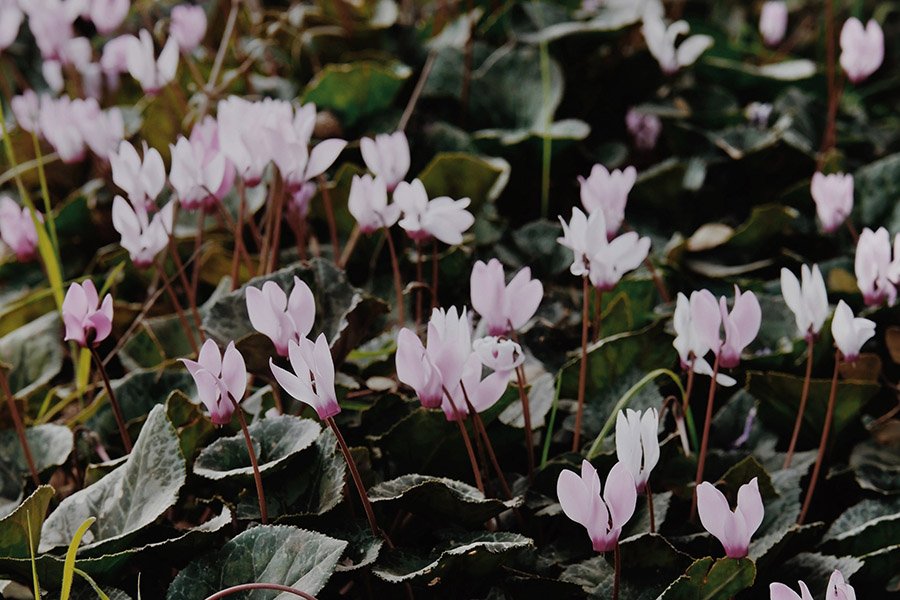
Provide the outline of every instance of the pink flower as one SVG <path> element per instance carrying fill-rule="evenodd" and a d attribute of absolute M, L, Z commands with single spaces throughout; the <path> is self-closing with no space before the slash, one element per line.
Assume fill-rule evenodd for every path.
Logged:
<path fill-rule="evenodd" d="M 853 209 L 854 180 L 851 174 L 838 173 L 827 175 L 818 172 L 813 175 L 810 189 L 812 197 L 816 205 L 817 214 L 824 231 L 829 233 L 833 232 L 842 225 Z"/>
<path fill-rule="evenodd" d="M 28 25 L 44 60 L 60 60 L 64 53 L 63 49 L 69 40 L 74 37 L 73 23 L 78 16 L 79 8 L 76 3 L 65 3 L 58 0 L 28 0 L 19 4 L 28 17 Z"/>
<path fill-rule="evenodd" d="M 360 146 L 362 155 L 368 169 L 378 177 L 384 180 L 388 191 L 392 192 L 405 177 L 410 167 L 410 152 L 407 137 L 403 131 L 398 131 L 391 134 L 379 134 L 373 139 L 365 137 L 361 139 Z"/>
<path fill-rule="evenodd" d="M 292 126 L 293 109 L 289 103 L 268 98 L 258 102 L 251 102 L 237 96 L 231 96 L 219 102 L 218 109 L 218 136 L 222 151 L 235 167 L 238 176 L 242 178 L 247 186 L 254 187 L 261 182 L 264 171 L 273 158 L 275 144 L 272 138 L 282 135 L 282 130 Z"/>
<path fill-rule="evenodd" d="M 114 228 L 121 236 L 121 246 L 129 252 L 132 261 L 137 268 L 146 268 L 153 264 L 157 255 L 167 247 L 173 227 L 174 211 L 174 203 L 170 202 L 150 219 L 147 212 L 143 207 L 136 210 L 123 198 L 117 195 L 114 200 L 112 210 L 112 219 Z"/>
<path fill-rule="evenodd" d="M 618 543 L 622 528 L 631 518 L 635 509 L 637 495 L 635 481 L 628 468 L 621 463 L 616 463 L 609 472 L 606 482 L 605 492 L 601 498 L 601 483 L 596 470 L 587 460 L 583 460 L 580 478 L 574 471 L 564 470 L 560 473 L 557 484 L 557 495 L 563 511 L 568 518 L 586 527 L 595 551 L 602 552 L 613 550 Z"/>
<path fill-rule="evenodd" d="M 683 67 L 691 65 L 708 49 L 713 46 L 714 39 L 707 35 L 695 35 L 686 37 L 676 49 L 675 45 L 677 37 L 688 34 L 690 27 L 686 21 L 681 20 L 667 26 L 661 17 L 649 11 L 644 16 L 642 30 L 648 49 L 657 61 L 664 74 L 671 75 L 676 73 Z"/>
<path fill-rule="evenodd" d="M 751 538 L 762 522 L 764 514 L 764 509 L 758 486 L 757 478 L 755 476 L 750 482 L 741 486 L 739 490 L 736 509 L 732 511 L 724 495 L 715 486 L 708 482 L 701 483 L 697 489 L 697 503 L 700 520 L 706 530 L 721 542 L 729 558 L 739 559 L 747 556 Z"/>
<path fill-rule="evenodd" d="M 835 311 L 832 322 L 831 329 L 835 344 L 847 362 L 853 362 L 858 358 L 861 348 L 875 333 L 876 326 L 874 322 L 866 318 L 855 317 L 851 309 L 844 301 L 840 300 Z"/>
<path fill-rule="evenodd" d="M 727 368 L 736 367 L 739 363 L 742 350 L 754 340 L 761 324 L 761 310 L 756 296 L 751 292 L 740 293 L 739 287 L 735 286 L 735 298 L 731 312 L 728 312 L 727 302 L 724 296 L 719 299 L 717 312 L 715 298 L 708 292 L 704 290 L 691 303 L 691 320 L 695 325 L 697 334 L 701 336 L 701 342 L 719 356 L 721 366 Z M 724 341 L 720 337 L 720 328 L 725 330 Z"/>
<path fill-rule="evenodd" d="M 106 35 L 117 29 L 125 19 L 129 11 L 131 3 L 130 0 L 90 0 L 90 20 L 93 22 L 99 33 Z"/>
<path fill-rule="evenodd" d="M 62 309 L 63 319 L 65 326 L 65 341 L 74 341 L 84 348 L 89 344 L 96 346 L 111 334 L 113 314 L 113 302 L 111 294 L 106 294 L 101 305 L 95 286 L 89 278 L 83 284 L 73 283 L 69 288 L 64 299 Z"/>
<path fill-rule="evenodd" d="M 452 385 L 447 385 L 449 397 L 445 395 L 442 401 L 441 406 L 447 420 L 452 421 L 462 418 L 469 414 L 468 400 L 474 410 L 479 413 L 486 411 L 498 401 L 507 387 L 509 372 L 495 371 L 482 379 L 482 362 L 480 357 L 473 352 L 465 361 L 460 379 Z"/>
<path fill-rule="evenodd" d="M 109 158 L 112 171 L 113 182 L 126 193 L 129 200 L 140 209 L 152 205 L 164 187 L 166 179 L 165 167 L 161 156 L 155 148 L 149 148 L 144 141 L 143 146 L 143 160 L 138 154 L 134 147 L 129 143 L 124 141 L 119 144 L 117 152 L 110 154 Z"/>
<path fill-rule="evenodd" d="M 839 570 L 835 570 L 830 577 L 826 592 L 825 600 L 856 600 L 855 590 L 850 584 L 845 582 L 843 576 Z M 798 581 L 802 593 L 799 595 L 787 586 L 781 583 L 770 583 L 770 600 L 814 600 L 806 584 L 802 581 Z"/>
<path fill-rule="evenodd" d="M 632 409 L 621 411 L 617 414 L 615 439 L 618 462 L 628 468 L 634 479 L 637 492 L 642 492 L 646 487 L 651 472 L 658 462 L 660 454 L 658 437 L 659 419 L 658 412 L 654 407 L 641 413 Z"/>
<path fill-rule="evenodd" d="M 400 217 L 400 206 L 396 203 L 388 204 L 387 190 L 383 179 L 369 175 L 354 175 L 349 193 L 348 206 L 350 213 L 357 221 L 362 233 L 369 234 L 381 228 L 388 228 L 394 225 Z"/>
<path fill-rule="evenodd" d="M 39 99 L 38 95 L 32 90 L 26 90 L 20 95 L 14 96 L 11 101 L 11 108 L 17 123 L 20 128 L 26 131 L 40 136 L 41 134 L 39 123 L 41 103 L 43 98 Z"/>
<path fill-rule="evenodd" d="M 276 348 L 277 353 L 282 356 L 287 356 L 290 341 L 299 343 L 307 337 L 313 326 L 316 308 L 314 296 L 307 284 L 295 276 L 293 282 L 293 287 L 289 297 L 274 281 L 266 281 L 261 289 L 251 286 L 246 287 L 246 305 L 251 323 L 256 330 L 270 338 Z"/>
<path fill-rule="evenodd" d="M 865 228 L 861 233 L 857 244 L 855 260 L 855 272 L 858 286 L 862 293 L 867 306 L 878 306 L 886 301 L 890 306 L 895 303 L 897 296 L 897 288 L 891 280 L 893 262 L 890 236 L 886 228 L 882 227 L 875 231 Z"/>
<path fill-rule="evenodd" d="M 864 29 L 860 20 L 852 16 L 843 25 L 840 36 L 840 44 L 841 48 L 840 63 L 848 77 L 853 83 L 860 83 L 873 74 L 882 64 L 884 57 L 884 37 L 882 29 L 875 20 L 869 20 Z"/>
<path fill-rule="evenodd" d="M 435 408 L 441 404 L 443 388 L 454 389 L 462 377 L 463 369 L 472 352 L 471 330 L 465 308 L 459 314 L 454 306 L 448 310 L 434 309 L 428 325 L 426 346 L 422 345 L 415 333 L 405 328 L 399 332 L 396 358 L 398 379 L 415 390 L 421 403 L 427 408 Z"/>
<path fill-rule="evenodd" d="M 124 121 L 120 110 L 116 107 L 105 110 L 101 110 L 95 97 L 89 99 L 72 101 L 69 117 L 73 119 L 85 144 L 97 157 L 108 161 L 110 156 L 117 149 L 124 137 Z M 45 133 L 49 138 L 49 134 L 44 128 Z"/>
<path fill-rule="evenodd" d="M 798 581 L 802 593 L 799 595 L 787 586 L 781 583 L 770 583 L 770 600 L 814 600 L 806 584 L 802 581 Z"/>
<path fill-rule="evenodd" d="M 191 132 L 189 140 L 204 169 L 209 168 L 211 163 L 215 161 L 220 156 L 225 156 L 219 141 L 219 124 L 213 117 L 207 116 L 201 122 L 194 125 Z M 224 173 L 221 185 L 213 190 L 215 196 L 220 202 L 233 187 L 235 176 L 235 168 L 231 161 L 224 157 Z"/>
<path fill-rule="evenodd" d="M 325 335 L 321 333 L 314 343 L 306 338 L 301 339 L 299 344 L 292 339 L 288 345 L 288 354 L 293 373 L 278 366 L 270 359 L 270 367 L 277 381 L 286 392 L 294 398 L 311 406 L 315 409 L 320 419 L 324 420 L 332 417 L 340 412 L 334 385 L 335 373 L 333 361 Z"/>
<path fill-rule="evenodd" d="M 801 265 L 801 281 L 787 269 L 783 268 L 781 272 L 781 287 L 785 302 L 794 314 L 798 329 L 802 335 L 809 337 L 817 336 L 822 327 L 827 316 L 829 307 L 825 282 L 816 264 L 811 269 L 806 265 Z"/>
<path fill-rule="evenodd" d="M 152 36 L 148 30 L 144 29 L 139 32 L 139 37 L 130 42 L 126 54 L 128 70 L 132 77 L 138 81 L 145 93 L 152 95 L 156 95 L 174 79 L 177 70 L 179 54 L 177 41 L 170 36 L 157 59 Z"/>
<path fill-rule="evenodd" d="M 213 213 L 220 200 L 217 191 L 224 185 L 226 176 L 226 158 L 220 154 L 216 155 L 208 163 L 204 164 L 203 150 L 184 137 L 179 137 L 176 144 L 170 146 L 172 160 L 169 179 L 180 203 L 187 211 L 203 210 L 208 213 Z"/>
<path fill-rule="evenodd" d="M 0 51 L 4 50 L 12 44 L 16 38 L 24 16 L 18 4 L 17 0 L 0 0 Z"/>
<path fill-rule="evenodd" d="M 291 191 L 287 210 L 295 217 L 301 219 L 305 219 L 309 211 L 310 203 L 312 199 L 315 195 L 318 188 L 317 184 L 313 182 L 307 182 L 299 188 Z"/>
<path fill-rule="evenodd" d="M 194 6 L 185 4 L 176 6 L 171 10 L 170 36 L 175 39 L 181 51 L 187 53 L 192 51 L 200 45 L 205 35 L 207 28 L 207 16 L 202 6 Z"/>
<path fill-rule="evenodd" d="M 543 297 L 543 284 L 538 280 L 532 279 L 529 267 L 522 268 L 506 285 L 503 266 L 498 259 L 491 259 L 487 264 L 478 260 L 473 267 L 470 279 L 471 300 L 472 306 L 479 314 L 486 324 L 489 335 L 505 335 L 511 330 L 518 330 L 533 317 Z"/>
<path fill-rule="evenodd" d="M 197 361 L 186 359 L 180 359 L 192 375 L 197 386 L 199 398 L 209 411 L 212 422 L 218 426 L 226 425 L 230 422 L 236 404 L 241 402 L 246 391 L 247 381 L 247 372 L 244 358 L 236 348 L 234 342 L 229 342 L 224 353 L 220 354 L 219 348 L 212 339 L 207 339 L 200 351 Z"/>
<path fill-rule="evenodd" d="M 446 196 L 435 198 L 429 201 L 425 187 L 419 179 L 415 179 L 412 183 L 400 182 L 394 192 L 394 200 L 401 208 L 403 216 L 399 223 L 411 239 L 420 241 L 433 237 L 449 245 L 456 245 L 463 242 L 462 234 L 474 224 L 474 216 L 466 209 L 471 202 L 469 198 L 454 200 Z"/>
<path fill-rule="evenodd" d="M 346 145 L 346 141 L 339 139 L 330 139 L 319 142 L 310 150 L 308 146 L 309 141 L 298 137 L 274 135 L 270 138 L 273 145 L 273 160 L 278 167 L 289 191 L 293 192 L 320 175 L 333 165 Z"/>
<path fill-rule="evenodd" d="M 418 336 L 410 329 L 402 328 L 398 336 L 395 360 L 398 380 L 414 389 L 423 407 L 428 408 L 436 408 L 442 405 L 443 391 L 443 381 L 441 373 L 429 356 Z"/>
<path fill-rule="evenodd" d="M 636 232 L 628 232 L 608 241 L 606 233 L 607 229 L 603 211 L 597 211 L 586 217 L 582 211 L 576 207 L 573 211 L 571 220 L 568 224 L 560 217 L 564 235 L 557 241 L 573 251 L 573 263 L 569 270 L 573 275 L 580 276 L 588 275 L 592 283 L 598 290 L 607 291 L 612 290 L 625 273 L 638 267 L 648 254 L 650 245 L 650 238 L 640 238 Z"/>
<path fill-rule="evenodd" d="M 19 262 L 25 262 L 33 260 L 37 256 L 38 239 L 37 232 L 28 207 L 20 207 L 10 196 L 2 195 L 0 199 L 0 240 L 10 248 Z M 37 212 L 38 220 L 43 222 L 42 216 Z"/>
<path fill-rule="evenodd" d="M 649 151 L 655 148 L 658 138 L 662 130 L 662 123 L 658 116 L 654 114 L 642 112 L 636 108 L 630 108 L 626 115 L 626 126 L 634 141 L 635 146 L 638 150 L 645 151 Z"/>
<path fill-rule="evenodd" d="M 70 164 L 81 161 L 86 155 L 86 143 L 80 127 L 76 121 L 73 106 L 74 102 L 66 97 L 62 97 L 56 100 L 42 101 L 39 122 L 39 129 L 47 141 L 60 156 L 63 163 Z"/>
<path fill-rule="evenodd" d="M 687 370 L 693 365 L 694 373 L 712 377 L 713 369 L 705 358 L 710 349 L 705 343 L 703 338 L 692 318 L 692 305 L 696 303 L 706 303 L 706 307 L 712 306 L 714 310 L 716 305 L 715 298 L 706 290 L 692 292 L 690 300 L 682 293 L 678 294 L 673 320 L 673 324 L 676 334 L 673 345 L 678 352 L 682 369 Z M 718 384 L 727 387 L 736 385 L 736 380 L 722 373 L 718 373 L 716 379 Z"/>
<path fill-rule="evenodd" d="M 103 46 L 100 62 L 101 69 L 106 79 L 108 87 L 112 90 L 118 89 L 119 84 L 119 75 L 128 72 L 128 67 L 127 58 L 129 45 L 138 42 L 133 35 L 127 34 L 112 39 L 106 42 Z"/>
<path fill-rule="evenodd" d="M 486 336 L 473 341 L 473 350 L 483 365 L 497 372 L 505 374 L 508 379 L 509 374 L 524 362 L 524 354 L 520 345 L 510 339 L 493 336 Z"/>
<path fill-rule="evenodd" d="M 761 34 L 766 45 L 773 47 L 779 45 L 784 38 L 786 32 L 788 21 L 788 9 L 784 1 L 778 0 L 769 0 L 763 4 L 760 15 L 759 28 Z"/>
<path fill-rule="evenodd" d="M 595 164 L 588 178 L 579 177 L 581 202 L 589 214 L 599 210 L 604 214 L 607 238 L 612 239 L 619 230 L 624 219 L 624 213 L 629 193 L 636 180 L 636 169 L 631 167 L 621 170 L 608 171 L 602 164 Z"/>

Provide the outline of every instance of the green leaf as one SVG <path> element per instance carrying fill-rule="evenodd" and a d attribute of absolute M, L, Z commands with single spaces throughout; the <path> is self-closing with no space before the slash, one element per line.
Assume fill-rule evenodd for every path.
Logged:
<path fill-rule="evenodd" d="M 759 401 L 759 418 L 783 439 L 789 439 L 795 422 L 803 385 L 803 378 L 781 373 L 751 371 L 748 376 L 747 390 Z M 846 428 L 857 420 L 863 407 L 880 390 L 877 384 L 855 381 L 838 381 L 831 441 L 838 439 Z M 816 447 L 823 426 L 831 384 L 831 379 L 811 379 L 808 403 L 805 409 L 798 447 L 802 449 Z"/>
<path fill-rule="evenodd" d="M 11 390 L 15 395 L 24 397 L 50 382 L 62 369 L 64 355 L 62 342 L 61 323 L 57 313 L 49 313 L 17 329 L 0 339 L 0 363 L 5 363 L 11 366 L 8 377 Z"/>
<path fill-rule="evenodd" d="M 522 501 L 521 497 L 506 501 L 486 498 L 478 489 L 462 482 L 446 478 L 416 474 L 409 474 L 375 485 L 367 491 L 373 505 L 383 504 L 399 506 L 414 514 L 421 514 L 445 523 L 452 522 L 474 527 L 479 525 L 507 510 L 520 505 Z"/>
<path fill-rule="evenodd" d="M 893 545 L 900 537 L 900 497 L 891 497 L 883 499 L 866 499 L 847 509 L 830 527 L 822 540 L 821 547 L 824 552 L 844 554 L 859 556 Z"/>
<path fill-rule="evenodd" d="M 278 415 L 253 422 L 248 428 L 257 453 L 260 473 L 264 475 L 286 468 L 292 458 L 313 444 L 321 433 L 321 426 L 315 421 L 290 415 Z M 248 480 L 254 476 L 245 439 L 242 433 L 231 437 L 220 438 L 201 451 L 194 464 L 194 473 L 207 479 L 218 480 L 238 478 Z"/>
<path fill-rule="evenodd" d="M 176 431 L 166 418 L 163 406 L 155 406 L 152 411 L 126 462 L 96 483 L 67 497 L 48 517 L 41 540 L 42 552 L 67 545 L 78 527 L 87 517 L 97 517 L 97 526 L 86 538 L 83 551 L 89 550 L 92 555 L 114 552 L 126 547 L 133 537 L 152 524 L 174 505 L 187 477 L 185 460 L 181 452 Z"/>
<path fill-rule="evenodd" d="M 23 490 L 23 479 L 29 471 L 19 439 L 14 430 L 1 430 L 0 435 L 0 516 L 10 513 L 19 504 Z M 65 463 L 72 451 L 74 442 L 72 432 L 65 426 L 49 424 L 26 428 L 26 436 L 37 471 L 41 473 Z"/>
<path fill-rule="evenodd" d="M 251 347 L 256 351 L 244 353 L 251 371 L 269 373 L 268 357 L 275 355 L 274 348 L 268 338 L 254 331 L 247 314 L 245 293 L 247 286 L 260 287 L 265 281 L 273 281 L 289 293 L 293 285 L 293 277 L 298 277 L 310 287 L 316 302 L 316 315 L 315 326 L 309 337 L 315 338 L 321 331 L 328 338 L 336 364 L 340 362 L 348 352 L 370 337 L 372 327 L 387 309 L 385 304 L 352 286 L 347 280 L 345 272 L 337 268 L 332 262 L 322 259 L 311 259 L 306 266 L 296 266 L 283 269 L 268 276 L 251 279 L 245 286 L 224 296 L 212 304 L 203 322 L 204 328 L 211 337 L 224 344 L 234 340 L 240 350 Z"/>
<path fill-rule="evenodd" d="M 38 543 L 46 512 L 54 494 L 53 488 L 45 485 L 38 488 L 20 505 L 11 513 L 0 520 L 0 562 L 4 558 L 13 558 L 28 559 L 32 552 L 37 552 Z M 29 530 L 31 537 L 29 541 Z"/>
<path fill-rule="evenodd" d="M 170 393 L 165 403 L 167 417 L 176 429 L 179 437 L 182 454 L 192 463 L 197 454 L 204 445 L 215 436 L 217 428 L 204 412 L 199 403 L 193 401 L 183 392 L 176 390 Z"/>
<path fill-rule="evenodd" d="M 459 152 L 438 153 L 426 166 L 418 177 L 424 185 L 430 197 L 447 196 L 456 199 L 467 197 L 473 201 L 469 211 L 477 212 L 478 208 L 486 202 L 495 200 L 505 188 L 510 176 L 510 165 L 503 158 L 481 157 Z"/>
<path fill-rule="evenodd" d="M 661 596 L 659 600 L 715 600 L 733 597 L 739 592 L 752 586 L 756 576 L 756 567 L 750 559 L 736 559 L 724 558 L 714 561 L 710 556 L 695 561 L 680 578 L 667 588 Z"/>
<path fill-rule="evenodd" d="M 900 230 L 900 205 L 895 201 L 900 194 L 900 153 L 895 153 L 873 162 L 867 164 L 854 173 L 855 196 L 857 200 L 859 217 L 863 225 L 874 228 L 883 226 L 892 232 Z"/>
<path fill-rule="evenodd" d="M 302 102 L 314 102 L 319 110 L 327 109 L 339 114 L 347 126 L 352 126 L 362 118 L 382 111 L 392 105 L 395 97 L 412 73 L 410 67 L 398 62 L 392 62 L 385 64 L 369 61 L 359 61 L 350 63 L 330 64 L 325 66 L 308 85 L 303 95 Z"/>
<path fill-rule="evenodd" d="M 779 570 L 783 581 L 804 581 L 808 586 L 814 598 L 825 598 L 827 583 L 830 576 L 834 570 L 840 570 L 846 581 L 861 569 L 863 563 L 860 559 L 852 557 L 837 557 L 818 553 L 802 552 L 790 558 L 781 565 Z"/>
<path fill-rule="evenodd" d="M 175 577 L 166 594 L 167 600 L 201 600 L 224 588 L 245 583 L 258 582 L 275 583 L 295 588 L 310 594 L 318 594 L 331 576 L 348 543 L 318 533 L 288 526 L 258 526 L 241 533 L 215 551 L 192 562 Z M 273 592 L 255 591 L 245 594 L 245 598 L 256 600 L 273 597 Z"/>
<path fill-rule="evenodd" d="M 900 490 L 900 456 L 895 448 L 881 445 L 873 440 L 867 440 L 855 446 L 850 455 L 849 464 L 857 481 L 862 488 L 884 494 L 897 494 Z"/>
<path fill-rule="evenodd" d="M 461 534 L 447 540 L 426 554 L 421 555 L 399 550 L 385 556 L 372 570 L 376 576 L 390 583 L 399 583 L 415 581 L 430 581 L 437 577 L 444 578 L 453 573 L 461 574 L 468 578 L 476 579 L 484 576 L 511 560 L 520 552 L 533 546 L 533 540 L 519 534 L 504 532 L 476 532 Z"/>

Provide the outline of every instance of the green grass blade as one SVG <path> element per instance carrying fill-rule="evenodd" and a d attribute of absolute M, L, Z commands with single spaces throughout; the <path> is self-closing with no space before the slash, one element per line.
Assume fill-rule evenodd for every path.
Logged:
<path fill-rule="evenodd" d="M 90 517 L 83 522 L 74 535 L 66 554 L 64 565 L 61 590 L 60 595 L 60 600 L 69 600 L 74 577 L 75 569 L 76 554 L 79 546 L 84 535 L 96 520 L 96 517 Z"/>

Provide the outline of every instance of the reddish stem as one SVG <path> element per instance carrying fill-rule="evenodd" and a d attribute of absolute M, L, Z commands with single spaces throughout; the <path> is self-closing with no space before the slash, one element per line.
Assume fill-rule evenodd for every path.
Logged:
<path fill-rule="evenodd" d="M 196 340 L 194 336 L 194 332 L 185 315 L 182 307 L 175 293 L 170 280 L 167 275 L 161 261 L 158 260 L 156 265 L 157 271 L 163 283 L 163 286 L 168 294 L 182 327 L 185 331 L 186 337 L 195 355 L 199 353 L 199 349 Z"/>
<path fill-rule="evenodd" d="M 267 524 L 268 520 L 267 508 L 262 481 L 257 458 L 247 424 L 242 410 L 235 399 L 228 393 L 228 398 L 232 401 L 235 411 L 238 415 L 239 420 L 248 451 L 253 471 L 257 494 L 262 524 Z"/>
<path fill-rule="evenodd" d="M 798 410 L 792 435 L 783 467 L 785 469 L 790 467 L 797 443 L 808 398 L 810 386 L 813 362 L 813 351 L 814 341 L 812 335 L 808 335 L 807 356 L 805 376 Z"/>
<path fill-rule="evenodd" d="M 692 522 L 696 516 L 697 506 L 697 500 L 696 489 L 703 480 L 710 428 L 711 422 L 720 361 L 717 353 L 714 363 L 709 392 L 707 402 L 701 446 L 699 454 L 697 473 L 695 479 L 695 487 L 693 497 L 691 513 Z"/>
<path fill-rule="evenodd" d="M 476 485 L 479 490 L 484 494 L 484 486 L 479 467 L 474 454 L 472 443 L 467 430 L 463 422 L 462 416 L 452 397 L 446 388 L 443 388 L 443 392 L 450 403 L 454 413 L 455 419 L 460 429 L 461 435 L 468 454 Z"/>
<path fill-rule="evenodd" d="M 405 322 L 405 309 L 403 295 L 403 288 L 396 248 L 389 230 L 384 227 L 384 235 L 386 239 L 389 250 L 393 273 L 394 284 L 398 316 L 398 327 L 402 327 Z"/>
<path fill-rule="evenodd" d="M 244 181 L 239 178 L 237 183 L 240 198 L 238 216 L 234 228 L 235 247 L 233 253 L 231 269 L 231 276 L 232 280 L 231 287 L 232 292 L 238 288 L 239 263 L 239 259 L 243 246 L 243 224 L 246 208 L 246 193 Z"/>
<path fill-rule="evenodd" d="M 432 274 L 431 297 L 431 305 L 432 309 L 439 307 L 438 294 L 439 275 L 438 252 L 437 240 L 433 238 L 432 251 Z"/>
<path fill-rule="evenodd" d="M 340 260 L 341 254 L 341 250 L 338 236 L 336 223 L 329 189 L 323 175 L 319 175 L 318 179 L 323 198 L 331 241 L 333 249 L 334 260 L 336 264 Z"/>
<path fill-rule="evenodd" d="M 0 385 L 5 395 L 10 413 L 13 420 L 15 429 L 20 442 L 25 460 L 35 486 L 40 486 L 40 480 L 27 439 L 25 428 L 17 407 L 7 379 L 6 372 L 0 367 Z"/>
<path fill-rule="evenodd" d="M 528 470 L 529 481 L 533 481 L 533 475 L 535 466 L 534 453 L 534 446 L 532 426 L 530 411 L 530 402 L 525 387 L 526 383 L 525 380 L 524 367 L 520 365 L 516 368 L 517 382 L 520 400 L 522 405 L 527 454 Z"/>
<path fill-rule="evenodd" d="M 121 437 L 126 454 L 129 454 L 133 448 L 131 439 L 128 433 L 124 418 L 121 409 L 114 392 L 104 366 L 102 360 L 93 345 L 89 343 L 90 352 L 104 383 Z"/>
<path fill-rule="evenodd" d="M 589 290 L 588 279 L 585 275 L 583 278 L 583 299 L 581 358 L 579 373 L 577 407 L 572 452 L 578 452 L 580 444 L 581 428 L 585 395 L 587 363 L 588 326 L 590 321 L 589 314 Z"/>

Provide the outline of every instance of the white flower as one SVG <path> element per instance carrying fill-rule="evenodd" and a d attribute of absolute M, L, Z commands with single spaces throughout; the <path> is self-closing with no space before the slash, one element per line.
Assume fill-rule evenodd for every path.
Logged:
<path fill-rule="evenodd" d="M 686 35 L 689 31 L 689 25 L 683 19 L 667 26 L 660 16 L 648 12 L 644 17 L 642 31 L 650 52 L 658 62 L 662 71 L 667 75 L 672 75 L 683 67 L 691 65 L 708 49 L 713 45 L 713 38 L 707 35 L 696 35 L 688 37 L 676 48 L 676 40 L 679 35 Z"/>
<path fill-rule="evenodd" d="M 781 283 L 782 293 L 787 305 L 795 315 L 798 330 L 805 336 L 816 336 L 821 329 L 828 314 L 828 301 L 825 283 L 817 265 L 813 265 L 812 270 L 806 265 L 801 266 L 801 281 L 785 267 L 781 271 Z"/>

